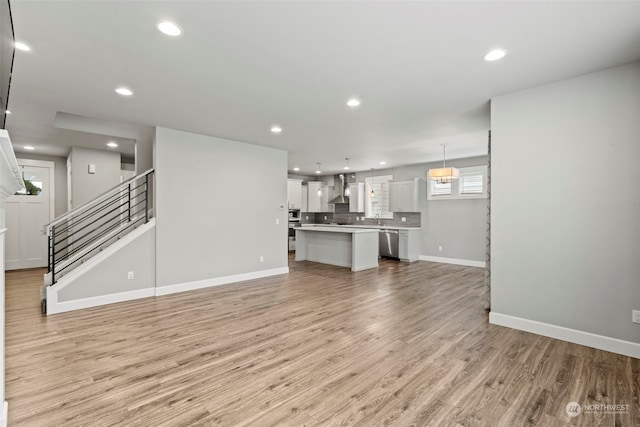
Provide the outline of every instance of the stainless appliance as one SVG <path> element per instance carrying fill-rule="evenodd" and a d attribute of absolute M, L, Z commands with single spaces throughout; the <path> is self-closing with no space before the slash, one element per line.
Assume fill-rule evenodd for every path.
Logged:
<path fill-rule="evenodd" d="M 379 229 L 379 249 L 380 257 L 399 259 L 399 230 L 383 229 Z"/>
<path fill-rule="evenodd" d="M 295 229 L 296 225 L 300 223 L 300 210 L 289 210 L 288 235 L 288 251 L 295 251 Z"/>

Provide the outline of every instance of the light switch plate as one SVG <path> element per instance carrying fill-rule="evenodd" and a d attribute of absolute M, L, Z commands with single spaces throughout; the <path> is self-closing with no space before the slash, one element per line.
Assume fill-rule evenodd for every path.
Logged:
<path fill-rule="evenodd" d="M 88 173 L 91 174 L 95 174 L 96 172 L 96 165 L 94 164 L 88 164 Z"/>

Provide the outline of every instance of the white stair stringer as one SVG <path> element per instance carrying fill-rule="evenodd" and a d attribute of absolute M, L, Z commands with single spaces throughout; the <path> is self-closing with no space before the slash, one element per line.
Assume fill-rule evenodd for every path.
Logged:
<path fill-rule="evenodd" d="M 146 223 L 139 226 L 90 258 L 59 279 L 55 285 L 50 285 L 50 274 L 45 275 L 45 285 L 43 291 L 46 296 L 46 311 L 47 315 L 134 299 L 155 296 L 155 217 Z M 132 279 L 128 279 L 129 272 L 136 273 Z"/>

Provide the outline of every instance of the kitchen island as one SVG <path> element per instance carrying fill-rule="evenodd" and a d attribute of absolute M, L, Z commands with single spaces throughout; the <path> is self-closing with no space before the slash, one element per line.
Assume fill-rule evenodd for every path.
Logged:
<path fill-rule="evenodd" d="M 296 228 L 296 244 L 295 261 L 302 261 L 306 260 L 345 267 L 350 267 L 353 272 L 378 267 L 379 241 L 378 230 L 357 228 L 339 227 L 306 226 Z"/>

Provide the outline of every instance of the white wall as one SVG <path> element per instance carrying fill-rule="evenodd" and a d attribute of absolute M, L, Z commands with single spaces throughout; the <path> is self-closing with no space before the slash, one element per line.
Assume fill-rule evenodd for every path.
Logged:
<path fill-rule="evenodd" d="M 640 309 L 640 193 L 637 186 L 640 173 L 640 63 L 633 63 L 492 99 L 492 316 L 496 313 L 640 344 L 640 325 L 631 323 L 631 309 Z"/>
<path fill-rule="evenodd" d="M 155 136 L 156 204 L 157 271 L 156 278 L 158 287 L 187 283 L 267 270 L 288 268 L 287 250 L 287 155 L 285 151 L 212 137 L 157 127 Z M 264 263 L 259 261 L 260 256 L 264 256 Z"/>
<path fill-rule="evenodd" d="M 120 178 L 121 164 L 120 153 L 76 147 L 73 147 L 71 151 L 72 183 L 72 204 L 74 208 L 83 205 L 104 192 L 120 183 Z M 88 174 L 88 164 L 96 164 L 96 174 Z"/>

